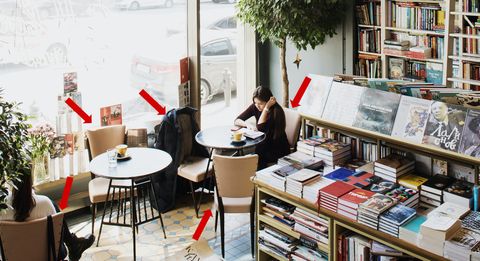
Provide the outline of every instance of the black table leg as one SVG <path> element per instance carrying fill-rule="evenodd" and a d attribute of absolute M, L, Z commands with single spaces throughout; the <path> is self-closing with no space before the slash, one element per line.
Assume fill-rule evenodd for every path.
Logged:
<path fill-rule="evenodd" d="M 133 180 L 132 180 L 130 188 L 130 194 L 131 212 L 131 226 L 132 230 L 133 248 L 133 260 L 136 260 L 136 236 L 135 231 L 136 223 L 135 225 L 136 220 L 135 215 L 136 210 L 135 206 L 134 193 L 134 184 Z"/>
<path fill-rule="evenodd" d="M 110 179 L 109 182 L 108 190 L 107 191 L 107 195 L 106 199 L 104 203 L 104 209 L 103 213 L 100 227 L 99 234 L 97 241 L 97 245 L 96 246 L 98 247 L 101 235 L 103 225 L 106 211 L 107 207 L 107 203 L 109 200 L 109 196 L 112 183 L 112 179 Z"/>

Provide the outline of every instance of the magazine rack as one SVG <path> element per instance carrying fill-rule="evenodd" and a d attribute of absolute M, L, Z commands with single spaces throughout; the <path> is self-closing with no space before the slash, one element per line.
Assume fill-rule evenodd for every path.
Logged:
<path fill-rule="evenodd" d="M 328 220 L 329 224 L 329 244 L 318 244 L 318 249 L 328 254 L 328 260 L 337 260 L 338 247 L 337 244 L 341 231 L 349 230 L 372 240 L 374 240 L 418 259 L 423 260 L 447 260 L 446 258 L 427 251 L 421 248 L 416 245 L 363 225 L 353 221 L 344 216 L 323 208 L 319 208 L 315 205 L 305 200 L 274 188 L 267 184 L 255 179 L 255 189 L 257 197 L 256 202 L 256 210 L 257 216 L 256 225 L 258 242 L 258 234 L 261 224 L 267 224 L 276 228 L 294 237 L 299 238 L 299 233 L 294 231 L 289 227 L 266 215 L 262 211 L 262 204 L 261 199 L 268 197 L 274 197 Z M 475 184 L 478 184 L 478 179 L 480 163 L 480 159 L 429 145 L 410 142 L 387 135 L 354 127 L 346 126 L 307 115 L 308 114 L 301 114 L 302 118 L 303 132 L 303 137 L 306 137 L 306 127 L 307 121 L 316 126 L 322 127 L 351 136 L 362 138 L 375 141 L 379 147 L 386 146 L 416 153 L 451 162 L 455 162 L 474 167 L 475 171 Z M 257 246 L 257 260 L 269 260 L 273 258 L 277 260 L 289 260 L 286 258 L 264 250 Z"/>

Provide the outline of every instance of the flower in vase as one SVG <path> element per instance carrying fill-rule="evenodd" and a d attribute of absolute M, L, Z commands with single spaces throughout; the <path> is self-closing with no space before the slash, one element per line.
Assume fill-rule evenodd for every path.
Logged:
<path fill-rule="evenodd" d="M 52 126 L 47 123 L 38 125 L 28 130 L 30 145 L 30 153 L 32 158 L 37 158 L 42 156 L 49 152 L 50 146 L 55 136 L 55 131 Z"/>

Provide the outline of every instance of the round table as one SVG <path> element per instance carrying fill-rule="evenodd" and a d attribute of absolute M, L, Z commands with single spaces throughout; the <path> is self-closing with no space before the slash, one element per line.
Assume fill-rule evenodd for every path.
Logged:
<path fill-rule="evenodd" d="M 103 225 L 112 225 L 128 227 L 132 227 L 133 245 L 133 260 L 136 260 L 136 245 L 135 228 L 142 224 L 156 219 L 160 219 L 165 239 L 166 236 L 161 213 L 157 211 L 158 216 L 154 215 L 151 199 L 157 204 L 156 197 L 152 181 L 152 174 L 161 171 L 171 164 L 172 160 L 171 156 L 167 153 L 158 149 L 144 148 L 128 148 L 127 153 L 132 158 L 122 161 L 118 160 L 116 167 L 110 167 L 106 152 L 99 155 L 90 162 L 90 171 L 97 176 L 109 179 L 109 184 L 107 192 L 107 197 L 104 206 L 104 210 L 97 243 L 99 242 Z M 115 199 L 115 189 L 119 189 L 117 200 L 117 220 L 112 222 L 113 202 Z M 126 204 L 128 196 L 130 201 L 130 224 L 126 223 Z M 106 203 L 110 203 L 110 216 L 107 223 L 105 221 L 105 214 L 108 208 Z M 143 196 L 144 214 L 144 220 L 142 220 L 142 212 L 140 196 Z M 150 208 L 151 214 L 148 218 L 146 196 L 150 202 Z M 120 208 L 121 206 L 123 217 L 123 223 L 120 222 Z M 112 180 L 125 180 L 119 182 L 117 181 L 112 184 Z M 122 189 L 124 189 L 124 194 L 122 197 Z M 121 205 L 123 200 L 125 206 Z M 109 192 L 113 189 L 112 193 Z"/>

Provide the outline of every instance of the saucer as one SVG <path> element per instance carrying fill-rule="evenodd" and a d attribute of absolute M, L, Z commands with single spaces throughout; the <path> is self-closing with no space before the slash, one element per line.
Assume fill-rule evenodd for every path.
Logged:
<path fill-rule="evenodd" d="M 232 144 L 236 145 L 240 145 L 245 143 L 246 139 L 245 135 L 244 137 L 243 135 L 242 138 L 240 140 L 236 141 L 232 139 L 231 142 Z"/>
<path fill-rule="evenodd" d="M 131 156 L 128 154 L 127 154 L 124 156 L 123 157 L 118 154 L 117 155 L 117 160 L 119 161 L 123 161 L 131 159 Z"/>

